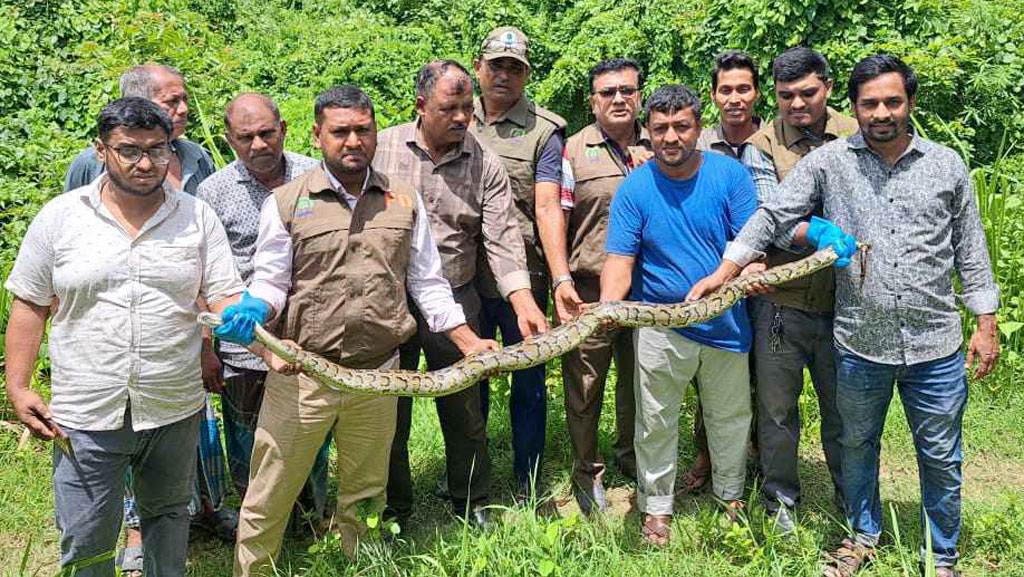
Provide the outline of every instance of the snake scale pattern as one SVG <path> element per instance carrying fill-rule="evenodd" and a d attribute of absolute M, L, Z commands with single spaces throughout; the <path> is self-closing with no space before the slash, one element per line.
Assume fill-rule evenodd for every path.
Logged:
<path fill-rule="evenodd" d="M 671 304 L 654 304 L 624 301 L 604 302 L 586 310 L 572 321 L 554 328 L 544 334 L 528 338 L 517 344 L 499 350 L 472 354 L 446 368 L 423 373 L 416 371 L 350 369 L 283 342 L 257 324 L 255 334 L 257 341 L 288 363 L 296 364 L 307 376 L 324 386 L 340 391 L 374 395 L 439 397 L 466 389 L 485 377 L 538 365 L 560 356 L 577 347 L 590 336 L 609 326 L 679 328 L 705 321 L 723 313 L 743 298 L 750 286 L 755 283 L 774 286 L 805 276 L 832 265 L 837 259 L 836 253 L 829 247 L 805 258 L 757 273 L 733 279 L 714 292 L 697 301 Z M 198 322 L 212 328 L 220 325 L 221 319 L 213 313 L 199 313 Z"/>

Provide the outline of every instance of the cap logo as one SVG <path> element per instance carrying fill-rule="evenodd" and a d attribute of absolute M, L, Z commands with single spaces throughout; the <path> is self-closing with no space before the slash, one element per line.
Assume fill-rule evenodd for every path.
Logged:
<path fill-rule="evenodd" d="M 505 51 L 511 51 L 517 40 L 514 34 L 510 31 L 506 31 L 501 38 L 501 42 L 503 43 Z"/>

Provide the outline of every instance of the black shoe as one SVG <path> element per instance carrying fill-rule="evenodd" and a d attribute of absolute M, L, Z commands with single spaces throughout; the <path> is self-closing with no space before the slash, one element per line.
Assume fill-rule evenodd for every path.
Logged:
<path fill-rule="evenodd" d="M 603 513 L 607 512 L 607 505 L 604 488 L 602 482 L 595 479 L 589 492 L 578 485 L 574 484 L 574 491 L 577 502 L 581 510 L 585 515 L 589 515 L 594 512 Z"/>
<path fill-rule="evenodd" d="M 633 458 L 616 459 L 615 463 L 621 474 L 632 482 L 637 482 L 637 465 L 636 465 L 635 457 Z"/>
<path fill-rule="evenodd" d="M 438 480 L 435 489 L 435 496 L 440 499 L 445 500 L 451 500 L 452 496 L 449 487 L 447 475 L 443 474 Z"/>

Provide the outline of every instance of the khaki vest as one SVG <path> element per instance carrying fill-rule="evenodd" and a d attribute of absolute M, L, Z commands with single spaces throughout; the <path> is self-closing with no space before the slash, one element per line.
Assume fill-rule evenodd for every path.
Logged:
<path fill-rule="evenodd" d="M 628 168 L 609 147 L 600 128 L 594 123 L 567 139 L 565 155 L 572 168 L 575 181 L 574 196 L 574 206 L 569 214 L 568 231 L 570 272 L 575 276 L 599 277 L 605 260 L 608 218 L 610 205 L 616 191 L 629 172 Z M 645 160 L 651 145 L 646 130 L 641 129 L 638 145 L 630 147 L 628 151 L 632 164 L 637 167 Z"/>
<path fill-rule="evenodd" d="M 292 286 L 282 316 L 280 334 L 305 349 L 351 368 L 377 368 L 391 357 L 399 345 L 413 335 L 417 327 L 407 305 L 406 283 L 413 229 L 417 213 L 416 194 L 410 186 L 372 170 L 365 188 L 353 210 L 329 184 L 322 164 L 310 172 L 275 190 L 274 195 L 281 218 L 292 239 Z"/>
<path fill-rule="evenodd" d="M 828 107 L 824 138 L 822 142 L 816 142 L 804 136 L 800 130 L 784 124 L 780 117 L 753 135 L 750 140 L 762 153 L 772 158 L 778 180 L 781 182 L 802 157 L 827 142 L 854 134 L 858 129 L 857 121 Z M 832 313 L 834 305 L 834 270 L 830 267 L 808 277 L 799 278 L 779 286 L 776 291 L 765 296 L 772 302 L 804 311 L 818 313 Z M 797 260 L 807 254 L 796 254 L 771 246 L 766 250 L 768 267 L 776 266 Z"/>
<path fill-rule="evenodd" d="M 556 114 L 536 105 L 524 96 L 497 122 L 487 124 L 480 97 L 475 99 L 474 119 L 470 124 L 470 129 L 480 142 L 499 156 L 511 182 L 515 208 L 526 251 L 528 269 L 530 273 L 534 290 L 542 289 L 547 283 L 547 270 L 536 222 L 534 180 L 536 166 L 543 148 L 554 133 L 565 129 L 566 121 Z M 491 298 L 501 297 L 486 259 L 485 251 L 478 251 L 478 288 L 484 296 Z"/>

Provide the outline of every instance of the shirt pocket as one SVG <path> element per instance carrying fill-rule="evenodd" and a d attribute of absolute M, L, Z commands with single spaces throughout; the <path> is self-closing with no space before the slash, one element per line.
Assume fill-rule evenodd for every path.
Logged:
<path fill-rule="evenodd" d="M 142 255 L 140 265 L 142 285 L 152 287 L 177 297 L 186 297 L 193 301 L 198 295 L 201 275 L 199 261 L 199 247 L 194 245 L 178 244 L 156 245 Z"/>
<path fill-rule="evenodd" d="M 293 275 L 296 280 L 308 280 L 314 278 L 336 267 L 348 245 L 349 228 L 346 223 L 338 222 L 324 221 L 310 224 L 294 230 L 293 257 Z"/>

